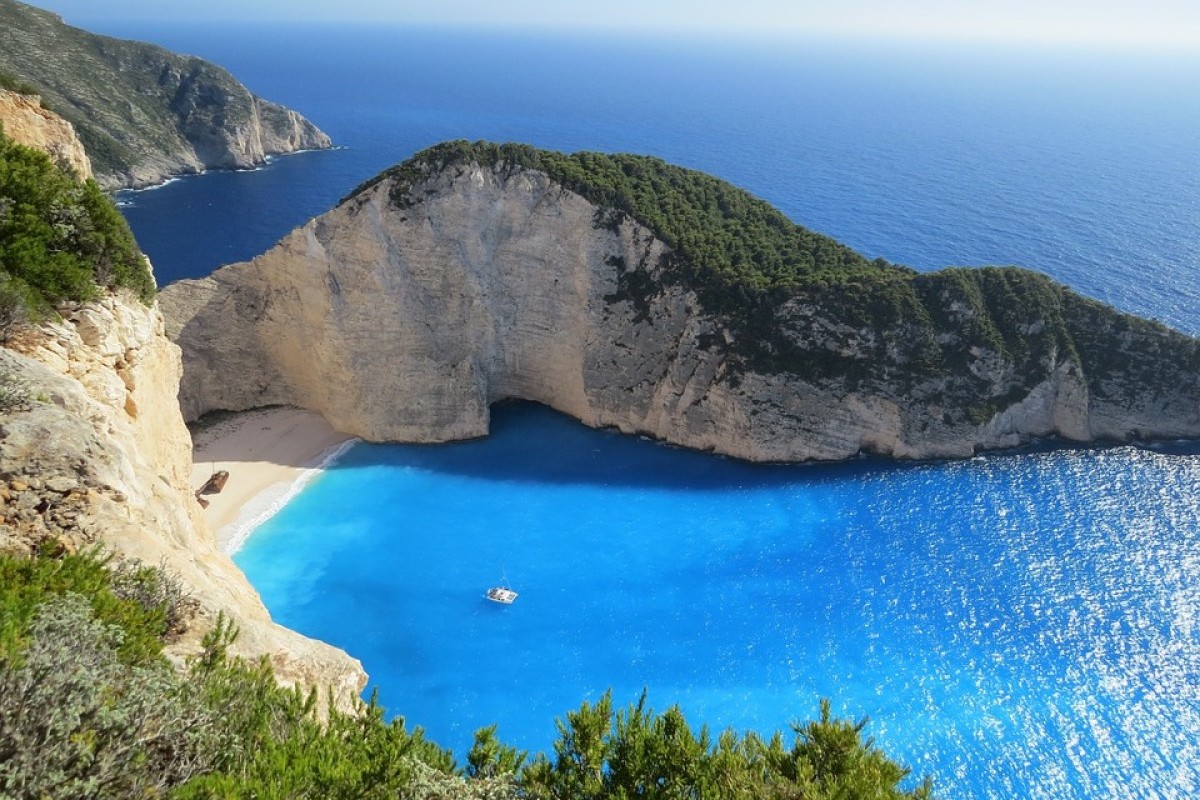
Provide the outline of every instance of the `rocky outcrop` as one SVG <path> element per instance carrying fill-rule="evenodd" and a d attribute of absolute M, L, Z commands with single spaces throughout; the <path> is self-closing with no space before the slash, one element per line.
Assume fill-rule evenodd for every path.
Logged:
<path fill-rule="evenodd" d="M 965 456 L 1051 434 L 1076 441 L 1200 435 L 1200 351 L 1195 340 L 1115 312 L 1031 274 L 994 269 L 979 277 L 962 270 L 928 278 L 897 272 L 887 280 L 925 298 L 909 320 L 864 324 L 860 298 L 847 291 L 797 291 L 771 306 L 770 353 L 747 340 L 757 321 L 720 312 L 671 266 L 670 246 L 628 215 L 615 216 L 537 170 L 475 161 L 398 168 L 292 234 L 254 261 L 225 267 L 207 279 L 175 283 L 160 295 L 170 335 L 183 347 L 185 370 L 180 397 L 185 416 L 287 403 L 319 411 L 339 430 L 374 440 L 431 442 L 486 435 L 490 403 L 514 397 L 543 403 L 593 426 L 608 426 L 694 448 L 760 461 L 843 459 L 867 452 L 915 459 Z"/>
<path fill-rule="evenodd" d="M 202 518 L 190 486 L 191 441 L 176 404 L 181 367 L 178 348 L 165 338 L 161 313 L 135 300 L 110 295 L 96 302 L 64 310 L 64 320 L 25 331 L 0 350 L 0 387 L 11 401 L 0 415 L 0 549 L 26 549 L 44 542 L 70 550 L 97 542 L 119 555 L 161 565 L 178 576 L 201 608 L 199 620 L 172 650 L 177 657 L 196 651 L 199 637 L 222 611 L 238 623 L 242 631 L 234 650 L 249 657 L 268 655 L 282 681 L 331 689 L 345 701 L 358 695 L 366 681 L 360 665 L 341 651 L 274 624 L 253 588 L 223 551 Z M 25 401 L 11 403 L 14 387 Z"/>
<path fill-rule="evenodd" d="M 81 179 L 93 177 L 91 164 L 82 144 L 70 123 L 42 106 L 39 97 L 15 92 L 0 88 L 0 127 L 8 137 L 19 144 L 37 149 L 49 154 L 57 165 L 71 171 Z"/>
<path fill-rule="evenodd" d="M 106 188 L 141 187 L 161 182 L 168 177 L 211 169 L 242 169 L 260 166 L 268 155 L 331 147 L 330 138 L 297 113 L 253 95 L 224 69 L 198 58 L 178 55 L 152 45 L 95 35 L 66 25 L 58 16 L 12 0 L 0 0 L 0 70 L 34 86 L 50 107 L 73 123 L 91 157 L 98 182 Z"/>

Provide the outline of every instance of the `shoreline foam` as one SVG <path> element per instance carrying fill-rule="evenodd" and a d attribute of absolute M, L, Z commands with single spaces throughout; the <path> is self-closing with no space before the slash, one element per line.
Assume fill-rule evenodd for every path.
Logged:
<path fill-rule="evenodd" d="M 256 528 L 276 514 L 310 482 L 335 463 L 359 439 L 337 432 L 316 412 L 292 408 L 267 408 L 238 413 L 194 434 L 192 484 L 198 488 L 215 470 L 229 471 L 229 480 L 221 493 L 204 496 L 210 505 L 202 513 L 216 535 L 219 546 L 227 553 L 233 554 L 242 546 Z"/>
<path fill-rule="evenodd" d="M 276 484 L 258 493 L 242 506 L 237 520 L 217 530 L 218 544 L 225 553 L 232 556 L 240 550 L 257 529 L 278 513 L 314 479 L 318 477 L 328 468 L 333 466 L 347 451 L 361 440 L 356 438 L 351 438 L 331 448 L 322 455 L 313 466 L 303 469 L 295 479 L 289 482 Z"/>

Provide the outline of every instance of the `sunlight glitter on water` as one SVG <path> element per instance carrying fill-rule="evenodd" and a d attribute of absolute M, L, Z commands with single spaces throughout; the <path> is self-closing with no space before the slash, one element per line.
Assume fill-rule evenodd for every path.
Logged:
<path fill-rule="evenodd" d="M 238 559 L 279 621 L 344 647 L 363 660 L 386 706 L 462 753 L 476 727 L 499 721 L 501 736 L 530 750 L 550 747 L 554 717 L 612 686 L 617 703 L 633 702 L 645 686 L 658 708 L 678 701 L 692 722 L 768 732 L 814 714 L 820 696 L 850 717 L 869 715 L 877 742 L 920 774 L 930 773 L 944 798 L 1182 796 L 1199 787 L 1200 648 L 1193 619 L 1200 596 L 1200 457 L 1132 449 L 1028 453 L 937 465 L 893 466 L 864 462 L 826 467 L 760 467 L 591 431 L 537 406 L 498 408 L 491 439 L 441 447 L 359 445 L 252 537 Z M 495 609 L 479 597 L 504 569 L 521 596 L 512 608 Z"/>

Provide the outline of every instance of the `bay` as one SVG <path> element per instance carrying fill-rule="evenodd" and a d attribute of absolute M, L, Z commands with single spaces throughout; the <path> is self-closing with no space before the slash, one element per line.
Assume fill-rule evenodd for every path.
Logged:
<path fill-rule="evenodd" d="M 769 731 L 815 713 L 820 696 L 848 717 L 869 716 L 876 741 L 950 797 L 1188 797 L 1200 792 L 1197 601 L 1200 457 L 1194 448 L 1047 449 L 942 464 L 755 467 L 583 429 L 542 408 L 499 407 L 489 440 L 442 447 L 359 446 L 252 537 L 238 559 L 279 620 L 361 657 L 388 707 L 462 753 L 474 727 L 498 721 L 502 738 L 536 750 L 550 746 L 553 717 L 612 686 L 618 705 L 647 689 L 657 708 L 679 701 L 692 723 Z M 904 46 L 886 42 L 678 39 L 446 29 L 276 26 L 145 28 L 116 24 L 108 33 L 143 38 L 224 63 L 255 91 L 308 114 L 344 149 L 279 158 L 257 173 L 214 173 L 119 197 L 162 282 L 204 275 L 220 264 L 251 257 L 385 167 L 446 138 L 517 140 L 549 148 L 640 152 L 713 173 L 775 203 L 793 219 L 861 250 L 918 268 L 999 263 L 1035 268 L 1120 308 L 1200 333 L 1200 108 L 1193 91 L 1200 58 L 1133 53 Z M 503 569 L 522 596 L 512 608 L 496 609 L 479 598 Z"/>

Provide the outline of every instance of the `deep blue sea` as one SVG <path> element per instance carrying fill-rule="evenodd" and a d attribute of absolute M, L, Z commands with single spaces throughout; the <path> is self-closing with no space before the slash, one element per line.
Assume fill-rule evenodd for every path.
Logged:
<path fill-rule="evenodd" d="M 656 708 L 679 702 L 692 723 L 768 732 L 814 714 L 823 696 L 844 716 L 870 716 L 869 734 L 948 798 L 1182 798 L 1200 795 L 1200 448 L 1040 450 L 945 464 L 755 467 L 583 428 L 543 408 L 498 407 L 488 440 L 436 447 L 359 445 L 253 536 L 237 558 L 279 620 L 361 657 L 386 707 L 462 753 L 475 727 L 498 721 L 502 737 L 527 749 L 547 749 L 554 736 L 553 718 L 612 687 L 618 704 L 635 701 L 644 686 Z M 753 42 L 396 28 L 143 28 L 114 22 L 107 30 L 217 60 L 259 93 L 304 111 L 345 149 L 281 158 L 256 173 L 215 173 L 120 197 L 162 283 L 253 256 L 379 170 L 445 138 L 520 140 L 544 147 L 648 153 L 725 178 L 776 204 L 795 220 L 876 256 L 922 269 L 995 263 L 1035 268 L 1121 308 L 1200 333 L 1200 57 L 778 40 Z M 510 609 L 488 605 L 480 596 L 504 574 L 522 596 Z"/>

